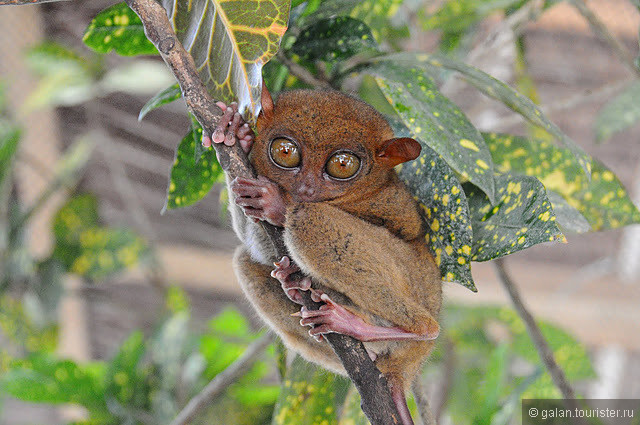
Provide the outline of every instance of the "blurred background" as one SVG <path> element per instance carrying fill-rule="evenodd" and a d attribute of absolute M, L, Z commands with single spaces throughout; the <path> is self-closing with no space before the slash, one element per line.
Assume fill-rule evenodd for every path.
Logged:
<path fill-rule="evenodd" d="M 62 275 L 60 301 L 55 311 L 58 336 L 57 353 L 78 362 L 109 361 L 135 329 L 152 336 L 166 308 L 166 285 L 176 285 L 184 290 L 190 309 L 190 332 L 206 330 L 210 319 L 231 306 L 247 318 L 253 330 L 262 327 L 244 300 L 229 263 L 237 242 L 221 204 L 221 184 L 196 205 L 160 214 L 166 199 L 168 177 L 176 146 L 190 128 L 182 99 L 167 105 L 138 122 L 137 115 L 151 95 L 173 83 L 159 58 L 131 59 L 111 54 L 99 57 L 82 45 L 82 35 L 91 18 L 114 1 L 96 0 L 34 6 L 0 7 L 0 80 L 6 87 L 9 109 L 23 131 L 15 168 L 15 184 L 10 195 L 31 206 L 58 176 L 61 161 L 81 136 L 94 142 L 86 152 L 86 165 L 78 178 L 61 183 L 29 220 L 25 232 L 27 256 L 44 259 L 59 245 L 60 236 L 52 231 L 58 212 L 74 193 L 92 194 L 97 202 L 98 224 L 104 228 L 128 229 L 153 252 L 145 261 L 114 274 L 97 275 L 89 279 L 66 273 Z M 628 227 L 613 231 L 568 236 L 568 244 L 545 243 L 508 257 L 507 265 L 534 315 L 572 334 L 585 347 L 596 375 L 577 384 L 580 393 L 590 398 L 640 398 L 640 228 Z M 522 34 L 527 75 L 547 113 L 572 139 L 616 173 L 637 203 L 640 198 L 640 127 L 636 125 L 614 135 L 606 144 L 597 144 L 594 123 L 602 106 L 619 94 L 635 76 L 593 32 L 584 17 L 568 4 L 560 3 L 526 26 Z M 100 63 L 100 88 L 88 82 L 69 92 L 56 93 L 56 82 L 35 73 L 31 48 L 53 40 Z M 513 114 L 454 80 L 445 91 L 463 109 L 479 129 L 523 134 L 526 126 Z M 445 283 L 446 303 L 455 308 L 510 305 L 490 263 L 473 263 L 473 273 L 479 291 L 475 294 L 460 286 Z M 587 5 L 629 51 L 637 56 L 640 13 L 628 0 L 596 0 Z M 65 423 L 79 413 L 67 408 L 29 404 L 7 397 L 0 412 L 0 424 Z M 515 86 L 523 81 L 515 63 L 520 60 L 513 41 L 496 41 L 490 55 L 471 59 L 472 64 Z M 404 42 L 410 51 L 434 51 L 441 35 L 434 31 L 414 34 Z M 435 359 L 429 389 L 436 399 L 441 396 L 449 366 Z M 478 23 L 476 40 L 482 40 L 503 17 L 493 13 Z M 500 341 L 502 328 L 489 326 L 487 333 Z M 462 353 L 457 367 L 467 367 Z M 10 344 L 1 331 L 0 344 Z"/>

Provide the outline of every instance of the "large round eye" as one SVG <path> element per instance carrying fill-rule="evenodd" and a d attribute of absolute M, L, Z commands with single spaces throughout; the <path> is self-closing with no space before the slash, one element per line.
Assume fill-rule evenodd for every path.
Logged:
<path fill-rule="evenodd" d="M 353 154 L 346 152 L 340 152 L 331 156 L 326 165 L 326 170 L 329 175 L 337 179 L 348 179 L 354 176 L 360 170 L 360 159 Z"/>
<path fill-rule="evenodd" d="M 271 142 L 270 153 L 272 160 L 278 165 L 284 168 L 294 168 L 300 165 L 301 157 L 298 146 L 291 140 L 284 138 L 276 138 Z"/>

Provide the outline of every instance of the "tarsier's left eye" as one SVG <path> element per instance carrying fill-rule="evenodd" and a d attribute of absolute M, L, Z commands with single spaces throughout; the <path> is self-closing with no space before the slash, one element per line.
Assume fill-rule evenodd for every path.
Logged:
<path fill-rule="evenodd" d="M 326 165 L 326 172 L 332 177 L 344 180 L 352 177 L 360 170 L 360 159 L 354 154 L 346 152 L 338 152 L 331 156 Z"/>
<path fill-rule="evenodd" d="M 273 161 L 278 165 L 284 168 L 294 168 L 299 166 L 301 162 L 301 157 L 300 152 L 296 143 L 286 138 L 277 138 L 272 141 L 270 149 L 270 154 Z"/>

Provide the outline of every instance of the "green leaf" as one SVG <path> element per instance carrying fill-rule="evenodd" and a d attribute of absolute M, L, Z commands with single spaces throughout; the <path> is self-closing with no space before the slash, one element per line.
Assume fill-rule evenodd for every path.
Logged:
<path fill-rule="evenodd" d="M 26 313 L 24 304 L 9 296 L 5 295 L 0 297 L 0 330 L 2 334 L 9 342 L 9 346 L 13 345 L 12 343 L 24 348 L 29 352 L 38 352 L 43 353 L 52 352 L 56 349 L 58 342 L 58 337 L 57 326 L 53 325 L 42 327 L 35 323 L 32 318 Z"/>
<path fill-rule="evenodd" d="M 336 404 L 337 399 L 343 399 L 350 384 L 348 380 L 333 374 L 296 356 L 285 378 L 279 398 L 274 411 L 272 425 L 286 425 L 290 424 L 303 425 L 314 425 L 322 423 L 329 425 L 337 425 Z"/>
<path fill-rule="evenodd" d="M 217 160 L 215 152 L 212 148 L 207 149 L 197 163 L 194 158 L 196 145 L 201 143 L 203 129 L 199 128 L 195 131 L 190 131 L 181 142 L 177 148 L 175 160 L 171 170 L 165 209 L 174 209 L 191 205 L 202 199 L 208 194 L 214 183 L 224 181 L 224 173 Z"/>
<path fill-rule="evenodd" d="M 181 43 L 194 59 L 200 76 L 214 99 L 229 103 L 237 99 L 240 111 L 249 122 L 258 116 L 261 91 L 261 67 L 274 56 L 278 49 L 282 37 L 286 31 L 290 5 L 290 1 L 284 0 L 229 1 L 217 0 L 199 0 L 188 2 L 169 0 L 162 0 L 162 4 L 165 8 Z"/>
<path fill-rule="evenodd" d="M 100 280 L 133 266 L 148 254 L 148 248 L 144 240 L 128 229 L 113 229 L 94 227 L 82 231 L 79 236 L 80 242 L 78 246 L 79 254 L 71 264 L 67 264 L 69 271 L 80 275 L 92 280 Z"/>
<path fill-rule="evenodd" d="M 496 175 L 497 201 L 492 205 L 481 191 L 471 184 L 464 185 L 469 205 L 473 230 L 473 236 L 472 261 L 486 261 L 519 251 L 539 243 L 558 240 L 565 241 L 564 237 L 557 226 L 556 218 L 544 187 L 536 178 L 532 177 L 506 173 L 501 175 Z"/>
<path fill-rule="evenodd" d="M 391 18 L 395 16 L 404 0 L 362 0 L 357 2 L 350 15 L 351 16 L 364 22 L 371 28 L 374 36 L 378 41 L 391 41 L 398 32 Z M 409 35 L 408 31 L 399 30 L 403 37 L 407 37 Z M 350 3 L 348 0 L 345 2 Z"/>
<path fill-rule="evenodd" d="M 521 115 L 533 124 L 541 127 L 562 142 L 575 158 L 588 177 L 591 171 L 591 158 L 586 152 L 567 136 L 552 122 L 546 117 L 537 105 L 504 83 L 477 69 L 457 60 L 438 55 L 400 53 L 386 56 L 379 60 L 391 61 L 395 63 L 416 66 L 421 66 L 434 75 L 439 75 L 445 69 L 458 72 L 471 84 L 488 96 L 500 101 L 505 105 Z"/>
<path fill-rule="evenodd" d="M 303 30 L 290 49 L 296 54 L 312 61 L 320 59 L 330 61 L 347 58 L 364 51 L 377 48 L 377 44 L 368 26 L 361 21 L 348 17 L 337 17 L 318 21 Z"/>
<path fill-rule="evenodd" d="M 71 361 L 65 360 L 58 360 L 49 355 L 38 354 L 31 356 L 24 360 L 18 360 L 14 363 L 9 371 L 0 378 L 0 392 L 5 392 L 18 399 L 29 402 L 54 404 L 69 403 L 79 404 L 91 409 L 101 409 L 103 405 L 103 400 L 100 388 L 100 377 L 87 371 L 81 366 Z"/>
<path fill-rule="evenodd" d="M 423 146 L 421 154 L 416 160 L 397 167 L 398 173 L 400 177 L 420 204 L 426 220 L 432 230 L 427 235 L 427 240 L 434 254 L 444 281 L 457 282 L 475 292 L 477 291 L 470 270 L 472 239 L 472 231 L 466 197 L 460 183 L 442 157 L 417 138 Z M 411 135 L 402 124 L 390 120 L 394 129 L 394 134 L 399 137 L 406 137 Z"/>
<path fill-rule="evenodd" d="M 84 43 L 89 47 L 100 53 L 110 53 L 113 49 L 117 53 L 124 56 L 145 55 L 154 55 L 158 53 L 155 47 L 146 37 L 144 33 L 144 28 L 140 19 L 124 2 L 114 5 L 102 11 L 94 18 L 86 29 L 83 38 Z"/>
<path fill-rule="evenodd" d="M 105 72 L 98 84 L 102 95 L 114 92 L 124 92 L 131 95 L 139 95 L 148 96 L 175 82 L 175 79 L 166 65 L 162 62 L 150 59 L 138 59 L 128 61 L 121 66 L 113 68 Z"/>
<path fill-rule="evenodd" d="M 140 111 L 138 118 L 139 121 L 143 119 L 148 113 L 155 109 L 179 99 L 182 95 L 180 88 L 178 84 L 175 84 L 163 90 L 155 95 L 144 105 Z"/>
<path fill-rule="evenodd" d="M 631 84 L 622 91 L 623 92 L 611 100 L 601 109 L 596 118 L 594 125 L 596 133 L 596 140 L 599 142 L 606 141 L 614 134 L 623 130 L 637 123 L 640 119 L 640 104 L 637 102 L 640 97 L 640 82 L 636 81 Z"/>
<path fill-rule="evenodd" d="M 558 224 L 563 232 L 582 233 L 588 232 L 591 228 L 591 226 L 584 216 L 575 208 L 568 203 L 562 196 L 547 188 L 547 195 L 552 204 L 553 210 L 556 215 Z"/>
<path fill-rule="evenodd" d="M 144 407 L 148 399 L 150 389 L 147 379 L 148 379 L 140 364 L 145 354 L 144 336 L 139 330 L 132 333 L 120 347 L 118 351 L 109 362 L 105 379 L 105 388 L 104 393 L 107 398 L 112 397 L 122 405 Z"/>
<path fill-rule="evenodd" d="M 574 163 L 571 152 L 567 149 L 560 148 L 549 143 L 529 140 L 521 137 L 501 134 L 485 134 L 485 138 L 492 154 L 495 166 L 498 170 L 519 173 L 537 177 L 544 185 L 548 191 L 553 191 L 560 195 L 588 221 L 594 231 L 616 228 L 640 222 L 640 213 L 629 198 L 619 179 L 599 161 L 593 160 L 592 180 L 588 180 L 579 167 Z"/>
<path fill-rule="evenodd" d="M 9 174 L 12 168 L 12 164 L 19 144 L 21 132 L 19 128 L 0 116 L 0 187 Z"/>
<path fill-rule="evenodd" d="M 42 77 L 35 89 L 31 91 L 22 108 L 27 111 L 46 106 L 70 106 L 85 102 L 97 94 L 97 88 L 93 85 L 101 67 L 98 61 L 92 61 L 59 44 L 47 42 L 30 49 L 27 55 L 27 63 L 34 72 Z"/>
<path fill-rule="evenodd" d="M 134 265 L 148 254 L 148 248 L 144 240 L 128 229 L 111 229 L 97 226 L 98 217 L 97 212 L 97 201 L 92 195 L 81 195 L 71 199 L 59 210 L 54 219 L 54 232 L 57 242 L 52 256 L 61 261 L 70 272 L 79 274 L 93 280 L 98 280 L 123 270 Z"/>
<path fill-rule="evenodd" d="M 211 331 L 217 335 L 225 336 L 243 339 L 251 336 L 252 334 L 249 322 L 240 312 L 232 308 L 227 308 L 210 321 L 208 326 Z"/>
<path fill-rule="evenodd" d="M 33 71 L 40 75 L 54 74 L 63 70 L 73 69 L 75 73 L 84 74 L 94 74 L 98 72 L 94 64 L 85 57 L 79 54 L 75 51 L 61 44 L 53 42 L 47 41 L 33 47 L 26 53 L 26 59 L 29 66 Z"/>
<path fill-rule="evenodd" d="M 481 424 L 488 424 L 492 415 L 497 411 L 500 406 L 499 401 L 504 385 L 507 374 L 507 369 L 509 366 L 509 356 L 508 345 L 503 343 L 499 345 L 491 354 L 482 386 L 480 405 L 480 410 L 475 422 Z"/>
<path fill-rule="evenodd" d="M 496 11 L 505 9 L 521 1 L 522 0 L 449 0 L 439 9 L 435 13 L 428 15 L 423 13 L 419 15 L 424 30 L 442 29 L 447 32 L 454 33 L 462 32 L 470 26 Z"/>
<path fill-rule="evenodd" d="M 98 202 L 96 196 L 89 194 L 81 194 L 73 197 L 64 205 L 58 211 L 54 217 L 53 228 L 56 239 L 59 243 L 70 244 L 74 244 L 79 243 L 79 236 L 84 229 L 95 227 L 98 223 Z"/>
<path fill-rule="evenodd" d="M 414 67 L 400 66 L 389 61 L 379 61 L 372 67 L 366 68 L 364 72 L 375 76 L 379 87 L 412 134 L 442 156 L 449 166 L 480 188 L 493 200 L 495 195 L 491 156 L 481 135 L 458 108 L 439 92 L 433 80 L 419 69 Z"/>
<path fill-rule="evenodd" d="M 190 304 L 188 296 L 184 290 L 178 286 L 174 286 L 169 287 L 166 292 L 165 299 L 165 303 L 168 311 L 173 314 L 182 313 L 190 313 Z"/>

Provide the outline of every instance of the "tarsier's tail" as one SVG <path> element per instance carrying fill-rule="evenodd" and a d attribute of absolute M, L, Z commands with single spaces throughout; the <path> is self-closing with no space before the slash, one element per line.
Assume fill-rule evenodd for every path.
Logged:
<path fill-rule="evenodd" d="M 399 414 L 402 425 L 414 425 L 406 400 L 404 385 L 401 380 L 389 377 L 388 381 L 393 401 Z"/>

